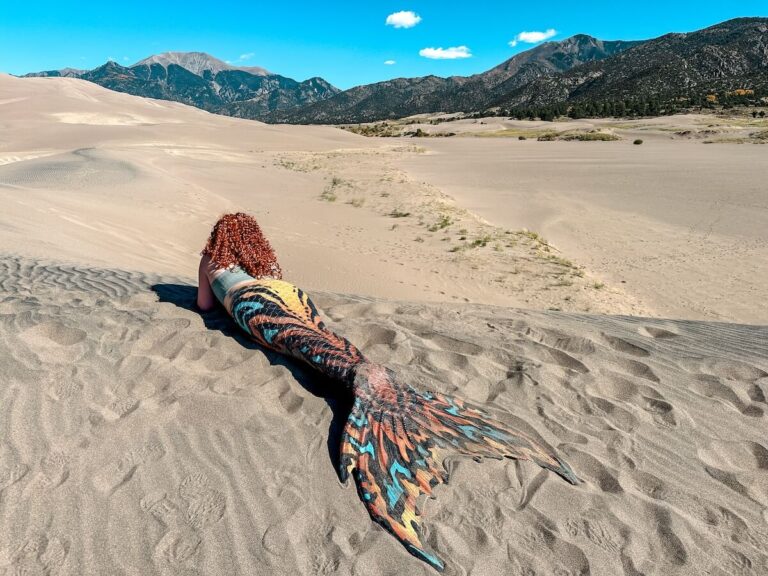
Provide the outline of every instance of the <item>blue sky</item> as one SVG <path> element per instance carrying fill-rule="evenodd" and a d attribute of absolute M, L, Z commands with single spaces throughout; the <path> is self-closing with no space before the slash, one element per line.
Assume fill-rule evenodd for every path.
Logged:
<path fill-rule="evenodd" d="M 323 2 L 298 0 L 277 2 L 218 0 L 95 2 L 0 0 L 0 71 L 16 74 L 67 67 L 93 68 L 111 58 L 127 66 L 151 54 L 167 51 L 204 51 L 225 60 L 260 66 L 300 80 L 319 75 L 341 88 L 402 76 L 471 74 L 487 70 L 515 54 L 536 45 L 522 41 L 509 45 L 521 33 L 554 31 L 554 41 L 582 32 L 604 39 L 646 39 L 671 31 L 686 32 L 739 16 L 768 16 L 768 0 L 668 1 L 623 2 L 614 0 L 527 2 L 474 0 L 470 1 L 385 1 L 375 0 Z M 385 24 L 388 15 L 411 11 L 421 19 L 409 28 Z M 413 24 L 418 19 L 406 13 L 392 23 Z M 522 40 L 535 40 L 543 35 L 528 34 Z M 462 58 L 437 59 L 433 56 L 467 56 Z"/>

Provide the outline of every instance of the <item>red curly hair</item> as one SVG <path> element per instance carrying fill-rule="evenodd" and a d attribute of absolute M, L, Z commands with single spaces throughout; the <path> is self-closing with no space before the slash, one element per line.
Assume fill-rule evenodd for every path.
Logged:
<path fill-rule="evenodd" d="M 233 214 L 227 214 L 221 217 L 214 226 L 202 254 L 207 255 L 218 268 L 227 268 L 231 266 L 238 266 L 250 275 L 257 278 L 261 277 L 282 278 L 282 271 L 277 261 L 276 256 L 270 244 L 263 234 L 255 218 L 247 214 L 240 212 Z"/>

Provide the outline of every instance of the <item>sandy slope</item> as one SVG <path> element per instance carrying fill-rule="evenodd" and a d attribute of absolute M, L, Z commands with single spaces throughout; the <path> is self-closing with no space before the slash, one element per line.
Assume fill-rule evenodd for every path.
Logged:
<path fill-rule="evenodd" d="M 451 300 L 594 312 L 649 313 L 653 310 L 624 292 L 619 284 L 593 288 L 597 281 L 576 262 L 517 230 L 505 231 L 456 206 L 452 199 L 398 168 L 405 158 L 423 152 L 408 141 L 395 142 L 361 137 L 334 128 L 277 126 L 213 115 L 187 106 L 128 96 L 77 79 L 0 77 L 0 203 L 0 247 L 12 252 L 156 272 L 190 274 L 196 269 L 198 252 L 215 219 L 224 211 L 244 210 L 256 215 L 275 246 L 284 269 L 304 287 L 385 297 L 440 301 Z"/>
<path fill-rule="evenodd" d="M 272 126 L 214 115 L 183 105 L 119 94 L 81 80 L 53 78 L 21 79 L 0 75 L 0 245 L 16 253 L 181 275 L 193 270 L 200 245 L 215 218 L 224 211 L 243 210 L 256 214 L 273 241 L 284 266 L 303 286 L 391 298 L 484 303 L 581 312 L 621 313 L 762 323 L 768 322 L 764 284 L 768 281 L 768 209 L 763 181 L 768 180 L 765 146 L 723 144 L 703 145 L 702 138 L 730 138 L 759 129 L 751 119 L 724 125 L 726 120 L 692 116 L 630 122 L 519 123 L 494 119 L 422 125 L 425 131 L 455 130 L 463 136 L 529 133 L 527 142 L 514 137 L 366 138 L 330 127 Z M 554 128 L 561 131 L 600 128 L 623 136 L 621 142 L 537 142 L 534 135 Z M 532 230 L 555 244 L 549 245 L 522 230 Z M 637 135 L 646 140 L 643 146 L 630 145 Z"/>
<path fill-rule="evenodd" d="M 420 139 L 420 143 L 432 153 L 403 159 L 404 169 L 444 190 L 462 206 L 505 228 L 526 226 L 541 233 L 573 259 L 610 284 L 618 284 L 662 316 L 768 323 L 768 302 L 765 297 L 768 280 L 768 150 L 764 145 L 703 144 L 701 140 L 689 140 L 676 135 L 715 121 L 705 117 L 685 116 L 624 123 L 622 129 L 612 129 L 609 121 L 541 123 L 506 122 L 507 130 L 549 131 L 598 128 L 609 129 L 625 139 L 618 142 L 537 142 L 534 137 L 522 142 L 514 138 L 458 138 Z M 642 146 L 632 145 L 634 137 L 645 139 Z M 453 123 L 439 125 L 440 130 L 453 129 Z M 495 126 L 471 124 L 476 130 Z"/>
<path fill-rule="evenodd" d="M 353 488 L 339 485 L 333 465 L 338 428 L 345 415 L 343 401 L 322 398 L 329 389 L 304 369 L 252 347 L 218 311 L 202 317 L 189 309 L 195 292 L 186 279 L 2 257 L 0 269 L 0 574 L 427 574 L 433 572 L 406 553 L 389 535 L 371 523 Z M 318 293 L 315 298 L 333 327 L 357 342 L 372 359 L 387 363 L 416 385 L 461 395 L 540 437 L 561 451 L 586 483 L 576 488 L 526 463 L 448 460 L 451 480 L 427 506 L 428 542 L 449 561 L 449 574 L 665 574 L 760 575 L 768 571 L 768 450 L 765 439 L 768 386 L 767 329 L 751 326 L 530 312 L 480 306 L 412 304 Z"/>

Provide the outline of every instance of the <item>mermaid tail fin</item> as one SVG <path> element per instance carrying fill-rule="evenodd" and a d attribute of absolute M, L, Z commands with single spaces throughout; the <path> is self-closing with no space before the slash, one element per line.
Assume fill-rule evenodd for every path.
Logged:
<path fill-rule="evenodd" d="M 438 556 L 424 545 L 421 524 L 421 515 L 417 508 L 417 500 L 421 495 L 431 496 L 434 487 L 449 478 L 441 463 L 449 452 L 480 457 L 527 459 L 555 472 L 574 485 L 580 481 L 569 466 L 556 455 L 528 435 L 512 429 L 490 418 L 479 409 L 467 406 L 461 400 L 442 394 L 418 391 L 397 381 L 392 371 L 376 364 L 364 364 L 358 367 L 354 383 L 355 400 L 341 441 L 340 477 L 344 483 L 352 473 L 360 496 L 373 519 L 396 537 L 414 555 L 441 571 L 444 565 Z"/>
<path fill-rule="evenodd" d="M 435 486 L 447 480 L 447 473 L 441 465 L 442 459 L 439 448 L 428 436 L 418 437 L 417 431 L 409 429 L 407 416 L 374 409 L 364 403 L 360 398 L 356 398 L 352 411 L 344 430 L 341 445 L 340 477 L 345 484 L 352 473 L 360 496 L 369 512 L 371 518 L 396 537 L 411 554 L 425 561 L 439 571 L 443 570 L 444 564 L 436 554 L 427 548 L 423 542 L 420 513 L 417 509 L 417 499 L 422 495 L 430 496 Z"/>

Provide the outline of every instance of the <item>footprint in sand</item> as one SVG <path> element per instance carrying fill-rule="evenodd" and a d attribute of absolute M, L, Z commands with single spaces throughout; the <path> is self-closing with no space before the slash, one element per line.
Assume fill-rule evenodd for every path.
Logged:
<path fill-rule="evenodd" d="M 748 396 L 753 402 L 758 403 L 768 404 L 768 401 L 766 397 L 766 391 L 768 391 L 768 378 L 761 378 L 748 387 L 747 392 Z"/>
<path fill-rule="evenodd" d="M 618 374 L 609 372 L 608 376 L 603 380 L 598 388 L 608 395 L 621 401 L 641 408 L 650 415 L 656 425 L 662 428 L 670 428 L 678 425 L 678 416 L 684 416 L 685 412 L 676 408 L 655 388 L 637 383 L 627 379 Z"/>
<path fill-rule="evenodd" d="M 226 509 L 226 501 L 224 495 L 211 487 L 207 479 L 202 474 L 194 474 L 186 477 L 179 486 L 178 492 L 181 503 L 175 501 L 162 492 L 150 493 L 141 500 L 140 505 L 143 510 L 152 516 L 168 529 L 155 548 L 155 556 L 163 562 L 175 566 L 181 566 L 192 561 L 203 541 L 206 529 L 222 518 Z"/>
<path fill-rule="evenodd" d="M 138 449 L 127 452 L 125 455 L 102 468 L 95 475 L 93 481 L 95 487 L 103 493 L 110 494 L 129 481 L 140 466 L 157 461 L 165 455 L 165 448 L 158 442 L 152 441 Z"/>
<path fill-rule="evenodd" d="M 139 405 L 139 401 L 130 397 L 124 397 L 122 398 L 118 398 L 102 409 L 102 413 L 105 419 L 109 421 L 115 421 L 127 416 L 137 409 Z"/>
<path fill-rule="evenodd" d="M 716 439 L 710 439 L 697 449 L 697 453 L 700 459 L 705 465 L 733 472 L 768 470 L 768 449 L 763 445 L 756 442 L 744 440 L 732 441 L 727 441 Z"/>
<path fill-rule="evenodd" d="M 66 401 L 74 397 L 82 388 L 79 383 L 72 379 L 65 379 L 61 380 L 58 380 L 51 385 L 49 389 L 49 394 L 52 399 L 58 402 Z"/>
<path fill-rule="evenodd" d="M 669 428 L 677 426 L 677 421 L 675 417 L 675 409 L 670 403 L 660 398 L 642 396 L 643 403 L 642 406 L 645 411 L 650 414 L 657 426 L 664 428 Z"/>
<path fill-rule="evenodd" d="M 304 495 L 301 488 L 296 481 L 298 475 L 298 471 L 289 469 L 285 470 L 276 471 L 266 483 L 265 489 L 268 496 L 275 501 L 279 501 L 288 509 L 296 509 L 301 506 L 304 499 Z"/>
<path fill-rule="evenodd" d="M 78 367 L 74 365 L 66 364 L 51 369 L 46 380 L 48 384 L 48 395 L 55 401 L 59 402 L 69 400 L 78 392 L 82 389 L 82 386 L 79 377 Z"/>
<path fill-rule="evenodd" d="M 650 326 L 644 326 L 639 329 L 640 334 L 651 338 L 658 339 L 665 339 L 674 338 L 680 336 L 677 333 L 664 329 L 658 327 Z"/>
<path fill-rule="evenodd" d="M 555 348 L 541 342 L 533 341 L 535 346 L 528 351 L 529 359 L 544 364 L 554 364 L 568 372 L 574 372 L 584 374 L 589 373 L 590 369 L 583 363 L 573 356 L 557 348 Z"/>
<path fill-rule="evenodd" d="M 616 358 L 614 363 L 629 374 L 655 383 L 659 383 L 660 379 L 651 368 L 650 366 L 642 362 L 625 358 Z"/>
<path fill-rule="evenodd" d="M 140 505 L 143 510 L 154 517 L 164 525 L 169 526 L 174 522 L 178 513 L 178 508 L 173 500 L 169 499 L 165 492 L 151 492 L 140 501 Z"/>
<path fill-rule="evenodd" d="M 29 469 L 27 465 L 18 458 L 12 448 L 8 445 L 4 443 L 0 443 L 0 493 L 11 486 L 15 484 L 26 475 Z"/>
<path fill-rule="evenodd" d="M 529 562 L 528 558 L 534 559 L 537 564 L 544 563 L 547 569 L 542 573 L 560 576 L 578 576 L 589 573 L 589 562 L 581 547 L 575 545 L 562 538 L 555 532 L 546 527 L 540 525 L 514 536 L 507 544 L 509 560 L 523 566 Z M 521 574 L 537 574 L 539 573 L 527 570 Z"/>
<path fill-rule="evenodd" d="M 55 576 L 66 560 L 68 549 L 68 544 L 57 537 L 52 537 L 42 532 L 25 538 L 18 544 L 0 552 L 0 574 L 17 575 L 36 575 Z"/>
<path fill-rule="evenodd" d="M 715 504 L 709 500 L 689 493 L 676 487 L 673 482 L 666 481 L 647 472 L 637 470 L 630 473 L 628 484 L 635 490 L 660 504 L 663 510 L 671 510 L 676 515 L 691 518 L 711 536 L 721 540 L 723 544 L 736 542 L 759 550 L 763 550 L 767 534 L 753 524 L 749 524 L 734 512 Z M 650 505 L 650 510 L 656 510 L 656 505 Z M 712 475 L 711 468 L 706 471 Z"/>
<path fill-rule="evenodd" d="M 87 335 L 83 330 L 57 322 L 46 321 L 23 330 L 19 333 L 19 339 L 24 342 L 30 351 L 51 363 L 58 364 L 68 364 L 81 357 L 85 349 L 83 343 Z"/>
<path fill-rule="evenodd" d="M 27 474 L 28 470 L 28 466 L 22 462 L 16 460 L 10 456 L 4 456 L 0 451 L 0 493 L 17 482 Z"/>
<path fill-rule="evenodd" d="M 180 510 L 175 501 L 171 499 L 163 492 L 154 492 L 145 496 L 140 502 L 140 507 L 147 513 L 152 516 L 168 529 L 155 547 L 154 556 L 159 562 L 175 567 L 182 566 L 194 557 L 201 543 L 201 537 L 194 529 L 184 524 Z"/>
<path fill-rule="evenodd" d="M 157 558 L 173 566 L 180 566 L 188 562 L 195 556 L 202 541 L 200 535 L 192 529 L 183 527 L 169 531 L 162 538 L 156 547 L 155 554 Z"/>
<path fill-rule="evenodd" d="M 690 372 L 700 374 L 708 374 L 726 380 L 745 382 L 757 382 L 763 378 L 768 377 L 767 373 L 758 367 L 748 363 L 723 358 L 711 357 L 706 358 L 687 358 L 678 363 L 685 369 Z"/>
<path fill-rule="evenodd" d="M 24 335 L 28 339 L 39 337 L 50 343 L 65 347 L 72 346 L 81 342 L 86 338 L 86 333 L 82 330 L 78 328 L 67 326 L 58 322 L 44 322 L 27 331 Z"/>
<path fill-rule="evenodd" d="M 186 504 L 186 519 L 190 526 L 197 529 L 202 529 L 218 521 L 223 516 L 225 509 L 225 498 L 223 494 L 210 487 L 206 478 L 200 474 L 194 474 L 184 479 L 179 488 L 179 494 Z"/>
<path fill-rule="evenodd" d="M 596 511 L 589 511 L 584 517 L 573 517 L 566 522 L 566 530 L 571 537 L 581 539 L 607 552 L 614 554 L 624 547 L 626 539 L 622 536 L 621 531 L 613 526 L 610 518 L 604 513 L 602 514 Z"/>
<path fill-rule="evenodd" d="M 671 511 L 655 502 L 646 504 L 647 513 L 654 518 L 657 560 L 658 566 L 666 568 L 660 573 L 676 573 L 688 563 L 689 559 L 687 550 L 677 533 L 678 527 L 674 520 Z"/>
<path fill-rule="evenodd" d="M 602 335 L 604 339 L 612 349 L 618 352 L 624 353 L 639 357 L 646 357 L 650 356 L 650 352 L 639 345 L 632 342 L 627 339 L 613 336 L 603 333 Z"/>
<path fill-rule="evenodd" d="M 42 493 L 53 490 L 58 487 L 66 481 L 69 475 L 68 459 L 66 455 L 60 452 L 53 452 L 41 459 L 40 468 L 38 472 L 24 489 L 22 496 L 23 499 L 33 498 Z"/>
<path fill-rule="evenodd" d="M 758 404 L 766 404 L 766 397 L 760 379 L 750 382 L 749 379 L 712 373 L 716 370 L 698 372 L 702 365 L 700 361 L 685 360 L 682 364 L 684 369 L 692 369 L 692 382 L 690 386 L 691 390 L 703 396 L 721 401 L 748 417 L 759 418 L 764 415 L 765 408 Z M 743 364 L 740 368 L 742 375 L 746 376 L 750 374 Z M 751 375 L 756 375 L 755 371 Z"/>
<path fill-rule="evenodd" d="M 581 336 L 569 335 L 558 331 L 531 327 L 525 324 L 525 328 L 524 333 L 527 338 L 568 353 L 584 355 L 589 355 L 594 354 L 597 348 L 595 344 L 591 339 Z"/>

